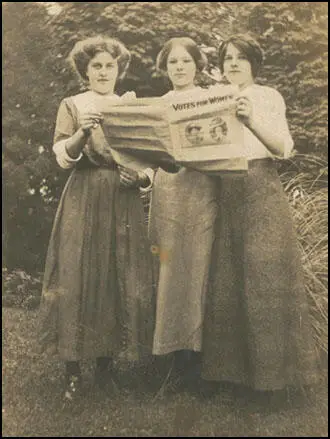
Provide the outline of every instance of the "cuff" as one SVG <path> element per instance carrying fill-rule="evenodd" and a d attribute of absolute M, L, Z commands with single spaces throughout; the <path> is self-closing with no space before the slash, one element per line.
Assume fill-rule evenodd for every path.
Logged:
<path fill-rule="evenodd" d="M 151 190 L 153 185 L 154 175 L 155 177 L 155 171 L 151 168 L 147 168 L 142 171 L 143 172 L 147 175 L 150 181 L 150 184 L 146 187 L 139 187 L 140 191 L 143 192 L 147 192 Z"/>
<path fill-rule="evenodd" d="M 293 155 L 293 151 L 294 143 L 292 139 L 291 140 L 286 142 L 284 146 L 284 150 L 283 155 L 277 155 L 273 154 L 274 157 L 281 160 L 285 160 L 289 158 Z"/>
<path fill-rule="evenodd" d="M 64 169 L 69 169 L 73 167 L 82 157 L 83 153 L 80 153 L 78 157 L 74 159 L 68 155 L 66 148 L 67 139 L 54 143 L 53 150 L 56 155 L 56 159 L 59 165 Z"/>
<path fill-rule="evenodd" d="M 290 157 L 293 153 L 294 143 L 292 139 L 291 140 L 287 142 L 284 149 L 284 153 L 283 158 L 286 159 L 290 158 Z"/>

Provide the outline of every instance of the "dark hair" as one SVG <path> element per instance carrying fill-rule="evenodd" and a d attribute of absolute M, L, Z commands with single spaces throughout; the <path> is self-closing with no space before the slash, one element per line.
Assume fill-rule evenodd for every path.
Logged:
<path fill-rule="evenodd" d="M 258 42 L 250 36 L 246 35 L 238 34 L 232 36 L 225 40 L 220 44 L 218 52 L 219 56 L 219 67 L 222 74 L 224 73 L 224 60 L 226 55 L 227 49 L 229 44 L 232 44 L 246 56 L 251 65 L 252 74 L 254 78 L 258 75 L 258 73 L 263 61 L 263 55 L 262 50 Z"/>
<path fill-rule="evenodd" d="M 208 62 L 206 55 L 199 49 L 197 44 L 190 38 L 186 37 L 176 37 L 178 38 L 173 38 L 167 41 L 159 53 L 156 60 L 156 66 L 158 70 L 167 71 L 167 60 L 170 53 L 174 47 L 179 46 L 184 47 L 187 52 L 191 55 L 195 62 L 198 71 L 202 71 L 206 66 Z"/>
<path fill-rule="evenodd" d="M 186 132 L 190 134 L 193 129 L 197 129 L 199 131 L 203 128 L 199 125 L 195 124 L 190 124 L 192 125 L 187 125 L 186 130 Z"/>
<path fill-rule="evenodd" d="M 213 122 L 210 130 L 211 136 L 215 136 L 216 132 L 216 128 L 221 128 L 221 132 L 225 137 L 228 133 L 228 128 L 227 124 L 223 119 L 219 118 Z"/>
<path fill-rule="evenodd" d="M 76 43 L 69 55 L 69 58 L 78 75 L 84 80 L 88 81 L 88 77 L 86 75 L 88 64 L 99 52 L 108 52 L 113 58 L 117 60 L 119 77 L 124 75 L 130 61 L 130 53 L 122 43 L 115 39 L 102 36 L 94 36 L 96 37 L 91 37 Z"/>

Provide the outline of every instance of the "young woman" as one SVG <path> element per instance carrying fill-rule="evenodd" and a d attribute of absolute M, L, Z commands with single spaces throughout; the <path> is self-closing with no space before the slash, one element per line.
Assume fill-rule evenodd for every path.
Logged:
<path fill-rule="evenodd" d="M 66 363 L 66 375 L 65 396 L 70 399 L 79 393 L 81 386 L 81 371 L 79 361 L 88 358 L 96 358 L 96 382 L 103 388 L 111 378 L 112 360 L 114 355 L 124 350 L 129 359 L 136 359 L 151 348 L 153 328 L 152 289 L 150 250 L 146 235 L 143 208 L 139 194 L 139 187 L 149 187 L 154 171 L 137 172 L 117 166 L 113 159 L 94 149 L 90 139 L 91 132 L 103 120 L 97 106 L 121 98 L 114 93 L 117 79 L 125 74 L 131 56 L 122 43 L 110 38 L 98 36 L 77 43 L 71 53 L 71 59 L 78 75 L 89 84 L 89 91 L 62 100 L 58 113 L 53 148 L 60 167 L 73 169 L 64 189 L 56 215 L 50 240 L 45 269 L 41 309 L 42 317 L 42 346 L 48 350 L 53 349 Z"/>
<path fill-rule="evenodd" d="M 298 386 L 316 381 L 315 358 L 307 301 L 304 289 L 302 266 L 295 232 L 288 202 L 278 176 L 273 157 L 288 157 L 293 147 L 293 143 L 286 120 L 284 99 L 274 88 L 255 84 L 255 80 L 262 61 L 262 52 L 257 42 L 246 36 L 236 35 L 223 42 L 219 50 L 220 70 L 231 83 L 239 86 L 240 94 L 237 100 L 237 116 L 244 125 L 244 144 L 249 163 L 248 175 L 240 179 L 223 178 L 219 191 L 219 211 L 215 226 L 215 238 L 204 322 L 203 347 L 203 378 L 210 380 L 227 381 L 245 385 L 256 390 L 278 390 L 288 386 Z"/>
<path fill-rule="evenodd" d="M 216 188 L 219 180 L 191 169 L 180 167 L 177 173 L 168 173 L 159 168 L 156 174 L 153 188 L 150 217 L 150 240 L 153 247 L 158 266 L 158 281 L 155 330 L 153 346 L 153 354 L 160 355 L 174 353 L 175 363 L 174 375 L 180 386 L 196 381 L 198 374 L 199 353 L 202 347 L 202 329 L 204 302 L 207 285 L 213 236 L 213 226 L 217 211 Z M 173 38 L 164 45 L 157 58 L 157 67 L 166 73 L 174 89 L 165 95 L 164 99 L 171 99 L 176 96 L 185 96 L 196 90 L 195 79 L 196 73 L 202 71 L 206 65 L 206 57 L 191 38 Z"/>

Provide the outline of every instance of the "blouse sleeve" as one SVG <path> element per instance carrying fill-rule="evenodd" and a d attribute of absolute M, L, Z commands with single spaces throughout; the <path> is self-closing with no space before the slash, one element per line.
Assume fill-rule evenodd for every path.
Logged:
<path fill-rule="evenodd" d="M 62 168 L 67 169 L 72 168 L 76 162 L 80 160 L 82 156 L 82 153 L 75 159 L 69 156 L 66 149 L 66 144 L 68 139 L 75 133 L 76 129 L 75 122 L 73 117 L 72 112 L 65 98 L 61 103 L 58 111 L 55 130 L 53 150 L 56 156 L 56 159 L 58 163 Z"/>
<path fill-rule="evenodd" d="M 256 113 L 256 118 L 259 118 L 262 123 L 267 125 L 270 130 L 274 130 L 279 134 L 281 134 L 284 144 L 284 153 L 278 158 L 283 158 L 285 159 L 289 157 L 293 149 L 294 143 L 290 133 L 286 116 L 286 106 L 282 95 L 276 90 L 269 87 L 265 87 L 265 94 L 262 99 L 254 109 Z"/>

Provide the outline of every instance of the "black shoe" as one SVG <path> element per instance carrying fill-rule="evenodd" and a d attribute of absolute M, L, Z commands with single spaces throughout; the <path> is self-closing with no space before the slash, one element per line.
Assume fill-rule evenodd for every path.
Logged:
<path fill-rule="evenodd" d="M 81 391 L 82 383 L 81 375 L 68 375 L 66 378 L 66 382 L 64 394 L 64 399 L 67 401 L 73 401 L 76 399 L 81 395 Z"/>

